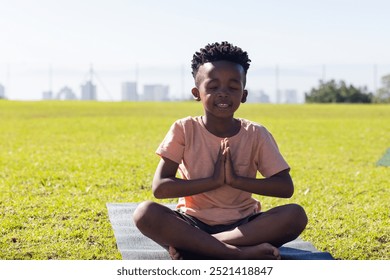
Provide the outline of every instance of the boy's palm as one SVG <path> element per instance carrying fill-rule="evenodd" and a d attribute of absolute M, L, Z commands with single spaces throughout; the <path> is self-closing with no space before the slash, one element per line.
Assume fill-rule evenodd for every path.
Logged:
<path fill-rule="evenodd" d="M 232 185 L 233 185 L 236 178 L 236 174 L 234 170 L 233 164 L 231 156 L 231 152 L 229 146 L 228 140 L 226 139 L 225 139 L 221 141 L 221 145 L 217 160 L 215 166 L 214 170 L 213 179 L 218 184 L 216 185 L 221 186 L 225 184 Z"/>
<path fill-rule="evenodd" d="M 218 187 L 224 184 L 225 182 L 225 166 L 226 154 L 224 150 L 225 147 L 224 147 L 221 142 L 221 146 L 216 163 L 214 169 L 213 180 L 218 183 Z"/>
<path fill-rule="evenodd" d="M 234 185 L 234 182 L 236 178 L 236 174 L 234 170 L 233 163 L 231 158 L 231 154 L 230 149 L 228 146 L 225 150 L 226 152 L 225 169 L 224 168 L 225 174 L 225 183 L 232 186 Z"/>

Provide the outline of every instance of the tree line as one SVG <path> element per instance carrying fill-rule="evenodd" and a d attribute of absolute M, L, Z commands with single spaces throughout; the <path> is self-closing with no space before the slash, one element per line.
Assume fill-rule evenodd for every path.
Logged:
<path fill-rule="evenodd" d="M 390 103 L 390 73 L 389 75 L 383 76 L 381 80 L 382 87 L 378 89 L 376 93 L 369 92 L 366 87 L 356 87 L 352 85 L 347 85 L 345 81 L 338 81 L 332 80 L 325 82 L 321 80 L 319 86 L 316 88 L 312 88 L 310 92 L 305 94 L 305 102 L 308 103 Z"/>

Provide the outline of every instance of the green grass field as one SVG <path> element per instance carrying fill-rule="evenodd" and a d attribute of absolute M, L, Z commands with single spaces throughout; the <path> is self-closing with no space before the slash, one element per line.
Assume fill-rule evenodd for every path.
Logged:
<path fill-rule="evenodd" d="M 0 106 L 0 259 L 120 259 L 106 209 L 106 202 L 126 202 L 153 199 L 150 188 L 152 177 L 159 158 L 153 153 L 174 120 L 190 115 L 202 114 L 201 104 L 194 102 L 172 103 L 42 102 L 16 102 L 2 100 Z M 309 224 L 301 238 L 313 243 L 318 249 L 328 251 L 337 259 L 390 259 L 389 189 L 390 167 L 380 167 L 375 164 L 390 146 L 390 105 L 277 105 L 243 104 L 235 116 L 260 122 L 273 133 L 283 154 L 291 166 L 291 172 L 295 185 L 295 195 L 290 199 L 260 197 L 264 210 L 280 204 L 293 202 L 301 204 L 309 214 Z"/>

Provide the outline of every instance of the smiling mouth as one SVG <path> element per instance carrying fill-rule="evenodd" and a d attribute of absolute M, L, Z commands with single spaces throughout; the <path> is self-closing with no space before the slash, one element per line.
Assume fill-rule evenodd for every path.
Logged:
<path fill-rule="evenodd" d="M 224 108 L 222 109 L 227 108 L 231 105 L 227 104 L 221 103 L 215 105 L 219 108 Z"/>

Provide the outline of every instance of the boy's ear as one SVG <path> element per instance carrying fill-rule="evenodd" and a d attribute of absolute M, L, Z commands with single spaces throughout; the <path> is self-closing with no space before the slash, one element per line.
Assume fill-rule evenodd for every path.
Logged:
<path fill-rule="evenodd" d="M 241 103 L 245 103 L 247 99 L 248 92 L 249 91 L 245 90 L 243 92 L 242 100 L 241 98 Z"/>
<path fill-rule="evenodd" d="M 193 87 L 191 91 L 193 96 L 193 97 L 196 101 L 200 101 L 201 100 L 200 98 L 200 94 L 198 88 L 194 87 L 194 89 Z"/>

